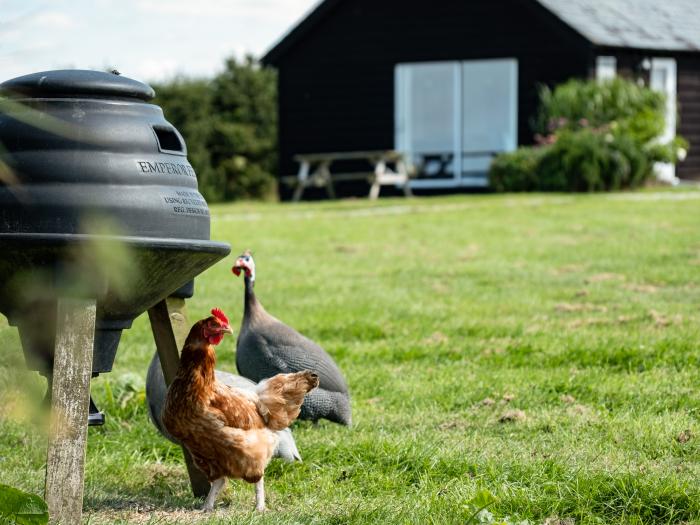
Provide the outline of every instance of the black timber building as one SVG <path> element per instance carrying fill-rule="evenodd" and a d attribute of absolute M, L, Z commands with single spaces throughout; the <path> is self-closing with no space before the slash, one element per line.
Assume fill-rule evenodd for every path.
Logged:
<path fill-rule="evenodd" d="M 700 0 L 459 0 L 322 0 L 263 57 L 263 62 L 278 69 L 279 175 L 296 174 L 295 153 L 397 149 L 407 154 L 421 174 L 413 183 L 414 188 L 446 188 L 487 186 L 486 170 L 493 154 L 533 142 L 531 122 L 538 105 L 538 85 L 552 86 L 572 78 L 605 78 L 617 74 L 637 79 L 665 92 L 669 98 L 667 136 L 679 133 L 691 142 L 687 158 L 663 177 L 700 180 Z"/>

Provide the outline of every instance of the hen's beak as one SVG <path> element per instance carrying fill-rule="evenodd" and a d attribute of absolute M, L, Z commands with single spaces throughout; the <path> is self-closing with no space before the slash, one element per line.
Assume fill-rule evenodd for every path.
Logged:
<path fill-rule="evenodd" d="M 228 333 L 232 335 L 234 334 L 233 329 L 229 326 L 228 325 L 223 328 L 223 332 Z"/>

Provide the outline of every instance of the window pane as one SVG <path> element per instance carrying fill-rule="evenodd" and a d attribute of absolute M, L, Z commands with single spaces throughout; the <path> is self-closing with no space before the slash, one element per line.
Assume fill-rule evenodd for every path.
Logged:
<path fill-rule="evenodd" d="M 486 60 L 462 62 L 462 158 L 461 167 L 463 176 L 485 176 L 492 158 L 496 153 L 513 150 L 517 144 L 517 61 L 509 59 L 505 60 Z"/>
<path fill-rule="evenodd" d="M 509 60 L 465 61 L 462 66 L 463 79 L 462 84 L 463 97 L 462 108 L 462 148 L 465 153 L 493 153 L 509 150 L 515 148 L 515 121 L 517 97 L 517 86 L 515 61 Z"/>
<path fill-rule="evenodd" d="M 442 178 L 453 177 L 453 171 L 457 110 L 455 102 L 455 73 L 457 69 L 457 63 L 449 62 L 437 62 L 421 64 L 405 64 L 397 66 L 396 83 L 397 108 L 396 123 L 396 146 L 406 153 L 418 169 L 421 176 Z"/>

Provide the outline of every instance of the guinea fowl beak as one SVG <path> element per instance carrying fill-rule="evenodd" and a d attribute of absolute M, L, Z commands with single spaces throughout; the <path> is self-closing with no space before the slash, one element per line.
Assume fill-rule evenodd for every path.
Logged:
<path fill-rule="evenodd" d="M 244 272 L 245 276 L 250 278 L 252 274 L 251 270 L 243 260 L 239 258 L 236 262 L 234 266 L 232 267 L 232 271 L 236 276 L 240 276 L 241 273 Z"/>

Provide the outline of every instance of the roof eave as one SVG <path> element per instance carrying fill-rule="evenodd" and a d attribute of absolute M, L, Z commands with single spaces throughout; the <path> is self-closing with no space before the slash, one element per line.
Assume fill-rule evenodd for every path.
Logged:
<path fill-rule="evenodd" d="M 295 23 L 261 58 L 261 62 L 266 65 L 277 66 L 290 49 L 302 38 L 338 4 L 343 0 L 320 0 Z M 521 0 L 526 4 L 537 6 L 541 11 L 546 13 L 578 37 L 582 41 L 595 48 L 622 49 L 629 49 L 642 52 L 681 53 L 695 54 L 700 53 L 700 49 L 694 47 L 669 49 L 657 48 L 647 48 L 617 43 L 609 43 L 603 42 L 593 37 L 560 16 L 547 6 L 537 0 Z"/>
<path fill-rule="evenodd" d="M 309 9 L 306 13 L 302 15 L 296 23 L 273 44 L 271 48 L 267 50 L 261 58 L 261 62 L 266 65 L 278 65 L 283 55 L 301 39 L 313 26 L 330 12 L 341 0 L 319 0 L 316 4 Z"/>
<path fill-rule="evenodd" d="M 614 43 L 590 40 L 596 49 L 615 50 L 623 50 L 632 51 L 649 54 L 659 53 L 672 54 L 700 54 L 700 48 L 694 47 L 677 47 L 673 48 L 655 47 L 647 47 L 621 43 Z"/>

